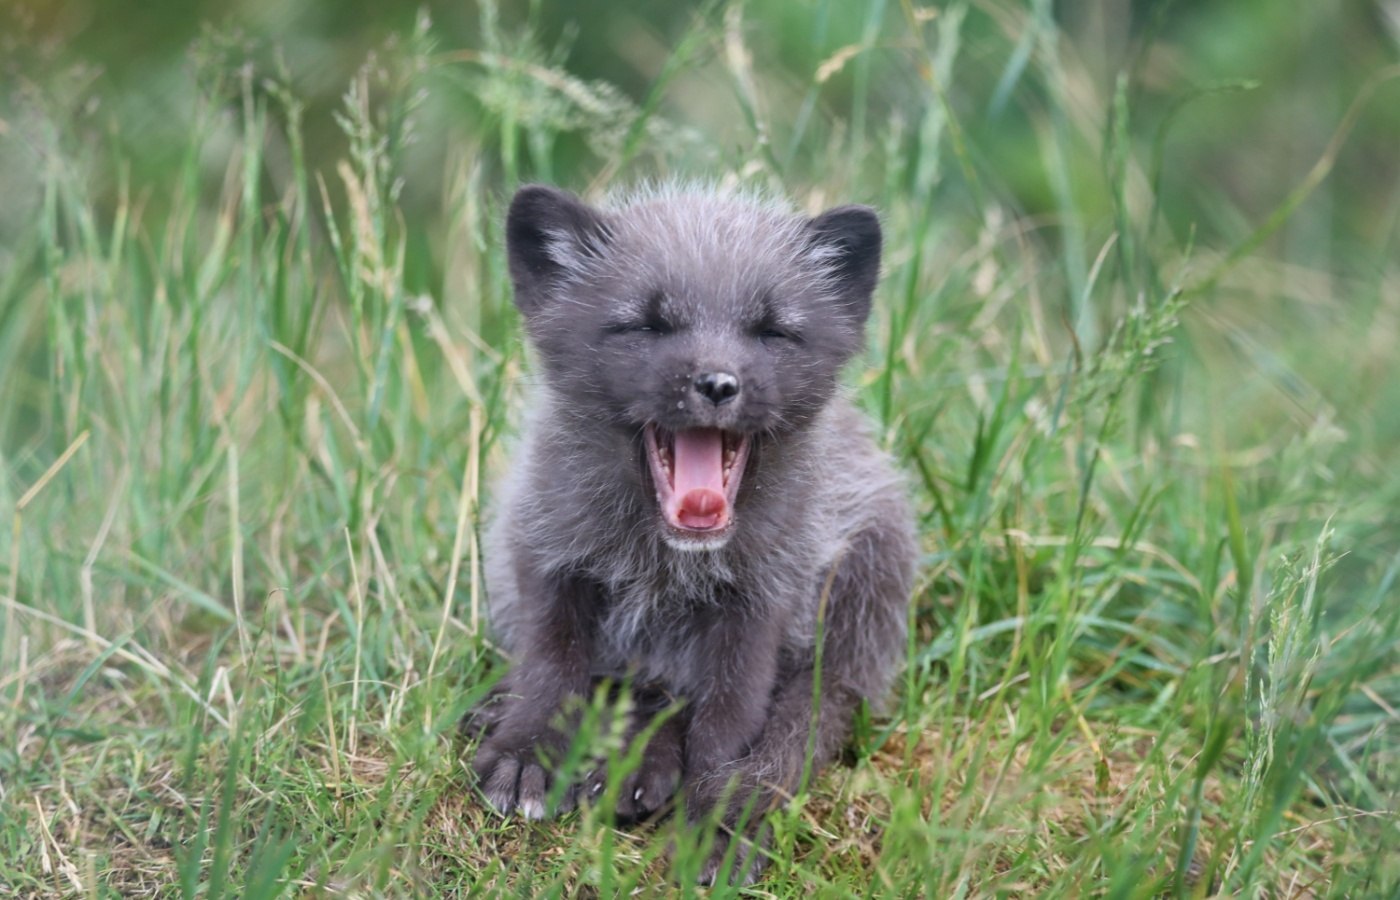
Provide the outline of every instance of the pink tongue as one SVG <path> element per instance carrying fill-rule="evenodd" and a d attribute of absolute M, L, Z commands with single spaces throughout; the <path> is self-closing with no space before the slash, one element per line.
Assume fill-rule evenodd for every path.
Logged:
<path fill-rule="evenodd" d="M 727 504 L 724 492 L 722 463 L 723 459 L 723 435 L 719 429 L 687 429 L 675 433 L 673 451 L 674 473 L 673 482 L 674 494 L 679 500 L 677 518 L 682 526 L 693 528 L 710 528 L 722 523 Z"/>

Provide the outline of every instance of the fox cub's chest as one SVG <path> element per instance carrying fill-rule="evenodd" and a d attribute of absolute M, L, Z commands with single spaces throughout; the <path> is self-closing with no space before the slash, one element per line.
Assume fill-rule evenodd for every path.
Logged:
<path fill-rule="evenodd" d="M 649 579 L 612 585 L 604 590 L 602 615 L 597 619 L 595 674 L 614 677 L 632 677 L 646 681 L 664 682 L 667 688 L 685 693 L 693 674 L 702 671 L 704 656 L 713 651 L 709 643 L 716 638 L 716 626 L 732 609 L 738 590 L 731 581 L 705 578 Z"/>

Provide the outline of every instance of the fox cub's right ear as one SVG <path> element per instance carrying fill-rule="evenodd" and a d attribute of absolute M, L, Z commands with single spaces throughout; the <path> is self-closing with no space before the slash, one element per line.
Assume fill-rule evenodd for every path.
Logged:
<path fill-rule="evenodd" d="M 601 255 L 608 236 L 608 228 L 603 215 L 567 191 L 547 185 L 528 185 L 519 189 L 512 200 L 506 220 L 506 245 L 516 305 L 528 317 L 543 307 L 557 283 L 566 276 L 583 274 Z"/>
<path fill-rule="evenodd" d="M 869 314 L 872 294 L 878 280 L 882 245 L 881 227 L 876 212 L 867 206 L 850 205 L 830 209 L 809 222 L 812 248 L 818 252 L 828 268 L 838 289 L 841 304 L 857 323 L 863 323 Z"/>

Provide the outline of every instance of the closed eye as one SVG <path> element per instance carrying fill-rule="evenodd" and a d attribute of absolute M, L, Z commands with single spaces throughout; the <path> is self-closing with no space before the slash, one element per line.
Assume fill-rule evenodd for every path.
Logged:
<path fill-rule="evenodd" d="M 610 323 L 604 326 L 604 332 L 611 335 L 630 334 L 663 335 L 671 334 L 674 330 L 670 324 L 663 319 L 649 319 L 642 321 L 627 321 Z"/>
<path fill-rule="evenodd" d="M 786 325 L 778 312 L 778 308 L 772 289 L 763 293 L 759 302 L 761 313 L 753 322 L 751 333 L 767 346 L 786 342 L 801 343 L 801 335 Z"/>
<path fill-rule="evenodd" d="M 638 318 L 622 320 L 604 326 L 605 333 L 614 334 L 668 335 L 674 332 L 676 327 L 663 315 L 662 308 L 664 301 L 664 294 L 658 290 L 651 292 Z"/>
<path fill-rule="evenodd" d="M 771 345 L 783 342 L 801 343 L 801 338 L 798 333 L 773 323 L 763 323 L 754 330 L 757 338 L 766 345 Z"/>

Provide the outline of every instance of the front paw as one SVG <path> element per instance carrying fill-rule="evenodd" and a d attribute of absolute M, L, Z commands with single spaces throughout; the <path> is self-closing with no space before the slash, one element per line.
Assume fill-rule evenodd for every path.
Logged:
<path fill-rule="evenodd" d="M 696 879 L 702 885 L 728 884 L 734 886 L 746 886 L 754 883 L 767 865 L 772 833 L 765 815 L 778 805 L 783 794 L 761 777 L 763 773 L 741 764 L 732 764 L 688 780 L 686 795 L 687 818 L 702 829 L 713 829 L 713 845 Z"/>
<path fill-rule="evenodd" d="M 614 808 L 618 819 L 623 822 L 637 822 L 649 819 L 666 809 L 679 787 L 682 774 L 682 750 L 679 743 L 664 732 L 657 734 L 648 744 L 638 765 L 621 779 Z M 581 786 L 582 796 L 595 803 L 604 798 L 609 779 L 607 769 L 601 765 L 585 778 Z"/>
<path fill-rule="evenodd" d="M 513 740 L 507 735 L 491 736 L 481 745 L 472 764 L 479 788 L 491 806 L 503 815 L 509 815 L 518 810 L 527 819 L 543 819 L 558 811 L 550 808 L 549 801 L 554 779 L 553 766 L 561 756 L 557 740 Z"/>
<path fill-rule="evenodd" d="M 737 837 L 724 832 L 718 833 L 711 851 L 697 878 L 697 883 L 702 886 L 713 886 L 717 884 L 726 884 L 736 887 L 747 887 L 756 882 L 768 864 L 767 848 L 769 833 L 765 827 L 754 837 Z"/>
<path fill-rule="evenodd" d="M 649 752 L 640 766 L 623 780 L 616 809 L 618 818 L 629 821 L 639 821 L 651 818 L 665 809 L 678 789 L 681 778 L 681 761 L 679 751 L 672 756 L 653 754 Z"/>

